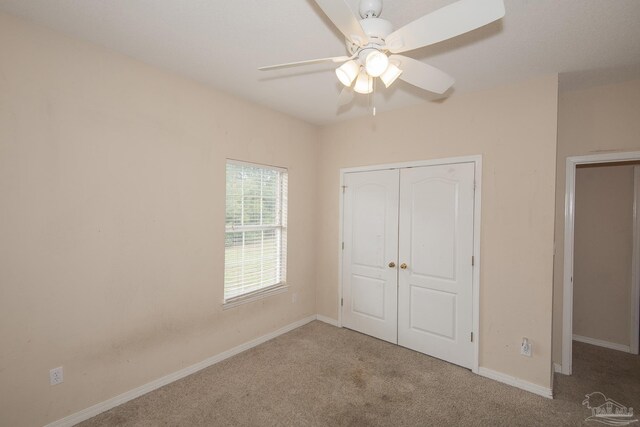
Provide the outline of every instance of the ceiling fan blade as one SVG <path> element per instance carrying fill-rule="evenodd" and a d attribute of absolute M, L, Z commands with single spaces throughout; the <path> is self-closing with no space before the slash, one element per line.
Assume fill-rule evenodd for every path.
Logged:
<path fill-rule="evenodd" d="M 344 86 L 339 95 L 337 103 L 339 108 L 340 107 L 347 105 L 352 102 L 355 96 L 353 89 L 349 87 Z"/>
<path fill-rule="evenodd" d="M 391 55 L 389 59 L 401 69 L 402 73 L 399 78 L 413 85 L 425 90 L 436 93 L 442 94 L 448 90 L 455 82 L 454 78 L 440 70 L 427 64 L 421 62 L 412 58 L 400 55 Z"/>
<path fill-rule="evenodd" d="M 345 36 L 348 39 L 359 45 L 365 45 L 368 41 L 368 37 L 364 31 L 359 21 L 345 0 L 314 0 L 326 15 Z"/>
<path fill-rule="evenodd" d="M 387 36 L 386 41 L 387 47 L 391 53 L 404 52 L 437 43 L 473 30 L 502 18 L 505 14 L 504 0 L 461 0 L 424 16 L 410 23 Z"/>
<path fill-rule="evenodd" d="M 353 59 L 355 57 L 341 56 L 336 57 L 332 57 L 316 59 L 294 62 L 282 64 L 267 66 L 259 67 L 258 70 L 265 71 L 277 69 L 303 65 L 307 65 L 324 62 L 332 62 L 337 63 L 344 62 L 348 60 Z"/>

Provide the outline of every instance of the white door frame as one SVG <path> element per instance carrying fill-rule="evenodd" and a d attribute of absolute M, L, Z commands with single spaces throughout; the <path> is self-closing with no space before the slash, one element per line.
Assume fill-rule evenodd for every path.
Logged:
<path fill-rule="evenodd" d="M 600 163 L 608 163 L 640 160 L 640 152 L 623 152 L 566 157 L 566 168 L 564 246 L 563 306 L 562 353 L 562 359 L 561 374 L 571 375 L 572 371 L 573 311 L 573 284 L 575 213 L 575 181 L 577 165 Z M 632 320 L 630 342 L 631 352 L 638 354 L 638 336 L 640 293 L 640 267 L 638 259 L 640 254 L 640 212 L 637 212 L 640 201 L 639 189 L 640 175 L 636 169 L 634 173 L 634 229 L 632 259 L 632 283 L 631 314 Z"/>
<path fill-rule="evenodd" d="M 479 331 L 480 317 L 479 311 L 480 307 L 479 301 L 480 297 L 480 240 L 482 185 L 482 155 L 465 156 L 427 160 L 347 168 L 340 169 L 339 217 L 338 266 L 338 279 L 339 283 L 338 296 L 338 326 L 342 328 L 342 308 L 341 304 L 343 291 L 342 274 L 343 224 L 344 218 L 343 205 L 344 177 L 346 173 L 371 171 L 389 169 L 395 169 L 452 164 L 463 163 L 475 163 L 475 179 L 473 250 L 474 262 L 472 281 L 473 290 L 472 295 L 473 317 L 473 359 L 472 372 L 478 374 L 479 368 L 479 349 L 480 335 Z"/>
<path fill-rule="evenodd" d="M 640 353 L 640 293 L 640 166 L 634 166 L 634 189 L 633 222 L 632 265 L 632 273 L 631 278 L 632 282 L 631 289 L 631 306 L 630 315 L 632 324 L 630 326 L 630 353 L 635 354 Z"/>

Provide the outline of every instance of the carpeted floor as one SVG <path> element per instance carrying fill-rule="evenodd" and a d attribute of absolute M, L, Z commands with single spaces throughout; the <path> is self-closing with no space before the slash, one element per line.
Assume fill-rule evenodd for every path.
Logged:
<path fill-rule="evenodd" d="M 640 408 L 640 357 L 574 342 L 574 376 L 556 375 L 555 400 L 550 400 L 476 375 L 467 370 L 415 352 L 345 329 L 341 329 L 316 321 L 227 360 L 120 406 L 84 422 L 81 426 L 324 426 L 407 426 L 484 425 L 488 426 L 581 425 L 591 412 L 581 404 L 586 393 L 598 391 L 627 406 Z"/>

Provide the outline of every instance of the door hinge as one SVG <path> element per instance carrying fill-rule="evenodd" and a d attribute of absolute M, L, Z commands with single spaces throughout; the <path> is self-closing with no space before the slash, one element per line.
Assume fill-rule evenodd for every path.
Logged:
<path fill-rule="evenodd" d="M 344 242 L 342 242 L 342 246 L 341 244 L 342 250 L 344 250 L 345 246 Z"/>
<path fill-rule="evenodd" d="M 341 306 L 343 306 L 343 298 L 341 298 Z"/>
<path fill-rule="evenodd" d="M 475 258 L 476 257 L 472 256 L 471 263 L 472 266 L 476 265 L 475 264 Z"/>
<path fill-rule="evenodd" d="M 342 190 L 343 194 L 344 194 L 347 187 L 348 186 L 343 185 L 342 188 Z"/>
<path fill-rule="evenodd" d="M 470 341 L 473 342 L 473 332 L 471 332 L 470 337 Z"/>

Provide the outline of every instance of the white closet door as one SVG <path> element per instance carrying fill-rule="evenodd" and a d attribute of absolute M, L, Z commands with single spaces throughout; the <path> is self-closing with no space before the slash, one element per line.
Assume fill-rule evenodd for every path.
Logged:
<path fill-rule="evenodd" d="M 397 344 L 397 267 L 398 229 L 398 198 L 399 174 L 398 169 L 345 174 L 344 214 L 343 225 L 344 246 L 343 253 L 343 326 Z"/>
<path fill-rule="evenodd" d="M 400 176 L 400 209 L 399 252 L 398 327 L 398 344 L 468 368 L 472 368 L 473 356 L 473 346 L 471 341 L 472 323 L 472 275 L 474 188 L 474 163 L 453 164 L 402 169 Z"/>

